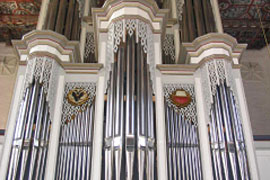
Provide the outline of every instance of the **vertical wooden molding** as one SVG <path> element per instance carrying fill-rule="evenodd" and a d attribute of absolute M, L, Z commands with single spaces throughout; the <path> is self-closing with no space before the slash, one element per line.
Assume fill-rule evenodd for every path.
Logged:
<path fill-rule="evenodd" d="M 42 0 L 41 8 L 40 11 L 39 15 L 38 22 L 36 29 L 39 30 L 40 30 L 44 29 L 44 26 L 45 24 L 48 11 L 48 7 L 50 2 L 50 0 Z"/>
<path fill-rule="evenodd" d="M 57 16 L 57 20 L 55 30 L 56 32 L 62 34 L 63 32 L 64 25 L 65 23 L 65 19 L 66 9 L 67 1 L 65 0 L 60 0 L 59 8 Z"/>
<path fill-rule="evenodd" d="M 73 22 L 73 18 L 74 10 L 76 11 L 75 6 L 76 1 L 74 0 L 69 0 L 68 9 L 67 15 L 66 17 L 65 30 L 64 35 L 68 38 L 66 39 L 70 39 L 71 34 L 71 30 Z"/>
<path fill-rule="evenodd" d="M 47 16 L 47 22 L 46 29 L 53 30 L 54 32 L 55 28 L 55 25 L 57 17 L 58 11 L 59 0 L 52 0 L 49 5 L 48 12 L 49 12 Z"/>
<path fill-rule="evenodd" d="M 212 8 L 215 21 L 216 27 L 218 33 L 223 33 L 223 29 L 221 17 L 219 9 L 218 2 L 217 0 L 210 0 Z"/>

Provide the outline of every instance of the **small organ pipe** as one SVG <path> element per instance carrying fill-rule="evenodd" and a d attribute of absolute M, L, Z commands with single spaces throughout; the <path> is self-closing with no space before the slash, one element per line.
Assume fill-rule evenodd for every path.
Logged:
<path fill-rule="evenodd" d="M 92 156 L 91 158 L 92 136 L 93 127 L 94 105 L 93 101 L 92 104 L 87 107 L 85 111 L 79 112 L 77 116 L 69 122 L 63 123 L 61 127 L 61 131 L 59 151 L 59 155 L 57 163 L 57 170 L 56 174 L 55 179 L 65 180 L 74 179 L 85 179 L 90 180 L 91 162 Z"/>
<path fill-rule="evenodd" d="M 186 119 L 184 115 L 177 111 L 170 105 L 165 100 L 166 114 L 166 119 L 168 150 L 168 155 L 167 159 L 169 176 L 168 179 L 171 180 L 175 179 L 186 180 L 186 179 L 195 180 L 201 179 L 200 155 L 199 150 L 198 134 L 196 132 L 197 128 L 191 121 Z"/>

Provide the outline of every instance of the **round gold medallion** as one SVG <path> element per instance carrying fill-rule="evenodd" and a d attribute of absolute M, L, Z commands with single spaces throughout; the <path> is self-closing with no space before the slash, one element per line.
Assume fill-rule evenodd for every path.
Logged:
<path fill-rule="evenodd" d="M 182 108 L 187 106 L 191 103 L 192 99 L 189 93 L 186 91 L 182 89 L 178 89 L 176 90 L 171 94 L 170 98 L 171 100 L 177 107 Z"/>
<path fill-rule="evenodd" d="M 71 90 L 70 90 L 67 95 L 67 99 L 70 104 L 74 106 L 80 106 L 84 104 L 88 101 L 89 97 L 88 93 L 83 89 L 81 88 L 75 88 Z"/>

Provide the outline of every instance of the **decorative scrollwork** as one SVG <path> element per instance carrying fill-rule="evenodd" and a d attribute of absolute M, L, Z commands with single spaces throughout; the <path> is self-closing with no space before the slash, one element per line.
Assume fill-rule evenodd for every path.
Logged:
<path fill-rule="evenodd" d="M 75 118 L 79 112 L 85 111 L 87 107 L 91 105 L 92 104 L 95 97 L 96 91 L 96 84 L 91 82 L 67 82 L 65 86 L 65 92 L 63 101 L 62 118 L 62 123 L 66 123 L 69 122 Z M 87 93 L 87 99 L 85 99 L 83 103 L 78 104 L 74 104 L 69 102 L 68 94 L 76 89 L 79 89 Z"/>
<path fill-rule="evenodd" d="M 177 16 L 179 21 L 182 21 L 182 17 L 183 11 L 184 0 L 176 0 L 176 2 Z"/>
<path fill-rule="evenodd" d="M 231 89 L 235 98 L 236 105 L 237 111 L 237 115 L 241 118 L 240 114 L 240 109 L 238 101 L 238 97 L 236 93 L 237 91 L 236 86 L 233 75 L 232 63 L 226 60 L 222 60 L 217 60 L 207 61 L 201 70 L 202 75 L 203 93 L 205 106 L 207 114 L 210 115 L 210 111 L 211 105 L 213 102 L 213 98 L 216 94 L 216 88 L 217 86 L 226 82 L 227 86 Z"/>
<path fill-rule="evenodd" d="M 135 30 L 136 30 L 137 26 L 137 24 L 136 19 L 127 19 L 126 22 L 126 28 L 130 37 L 131 36 L 133 35 Z"/>
<path fill-rule="evenodd" d="M 50 78 L 51 76 L 52 65 L 54 62 L 54 60 L 48 57 L 35 57 L 33 58 L 28 60 L 27 63 L 28 63 L 27 66 L 25 77 L 25 84 L 24 91 L 34 80 L 37 81 L 38 81 L 43 84 L 43 87 L 46 94 L 48 91 Z"/>
<path fill-rule="evenodd" d="M 42 84 L 45 93 L 47 94 L 46 99 L 47 100 L 49 104 L 50 114 L 51 120 L 54 113 L 54 108 L 56 91 L 58 83 L 58 74 L 60 67 L 56 61 L 48 57 L 44 56 L 45 57 L 34 57 L 28 60 L 27 63 L 27 67 L 25 75 L 24 88 L 21 96 L 23 100 L 24 97 L 26 88 L 35 80 Z"/>
<path fill-rule="evenodd" d="M 87 32 L 86 37 L 86 42 L 85 46 L 84 59 L 89 59 L 87 58 L 91 55 L 89 54 L 95 54 L 95 46 L 94 33 L 92 32 Z"/>
<path fill-rule="evenodd" d="M 168 56 L 169 55 L 171 59 L 175 62 L 175 50 L 174 39 L 174 35 L 172 34 L 166 34 L 165 37 L 163 44 L 163 51 L 166 56 Z"/>
<path fill-rule="evenodd" d="M 226 79 L 228 80 L 227 76 L 228 76 L 225 69 L 226 69 L 225 64 L 226 63 L 225 60 L 213 60 L 205 63 L 204 67 L 202 69 L 204 79 L 203 80 L 204 82 L 209 81 L 210 85 L 211 88 L 209 89 L 211 93 L 210 94 L 214 96 L 216 93 L 216 86 L 220 84 L 220 83 L 224 83 Z M 205 77 L 206 73 L 208 76 L 208 78 Z M 207 88 L 209 87 L 204 86 Z M 211 101 L 212 103 L 212 100 Z"/>
<path fill-rule="evenodd" d="M 192 84 L 164 84 L 164 92 L 165 100 L 169 107 L 173 108 L 176 112 L 183 114 L 187 120 L 192 121 L 196 126 L 197 124 L 197 118 L 196 103 L 194 89 L 194 85 Z M 173 103 L 170 97 L 177 89 L 182 89 L 189 93 L 190 96 L 192 100 L 191 101 L 187 106 L 183 107 L 179 107 Z"/>

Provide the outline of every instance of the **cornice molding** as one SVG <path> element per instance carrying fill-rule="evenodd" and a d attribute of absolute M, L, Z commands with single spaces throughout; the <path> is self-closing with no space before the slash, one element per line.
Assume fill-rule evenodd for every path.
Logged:
<path fill-rule="evenodd" d="M 22 61 L 22 57 L 26 57 L 32 54 L 37 53 L 47 53 L 47 55 L 54 56 L 58 56 L 59 61 L 63 61 L 60 56 L 67 56 L 69 62 L 81 62 L 80 51 L 79 42 L 77 41 L 70 41 L 64 36 L 50 30 L 35 30 L 30 32 L 23 36 L 22 40 L 13 40 L 12 43 L 18 56 L 19 56 Z M 43 48 L 43 49 L 38 48 L 34 50 L 33 49 L 39 46 L 42 47 L 46 46 L 52 48 L 55 52 L 56 53 L 51 52 L 47 49 Z"/>
<path fill-rule="evenodd" d="M 102 8 L 92 8 L 92 19 L 93 17 L 92 23 L 90 20 L 91 17 L 84 17 L 84 20 L 89 24 L 93 23 L 96 42 L 96 48 L 99 40 L 99 33 L 107 33 L 109 28 L 111 24 L 122 19 L 138 19 L 150 25 L 153 33 L 161 34 L 162 38 L 164 36 L 165 30 L 167 23 L 167 19 L 169 11 L 168 9 L 159 9 L 155 1 L 153 0 L 107 0 Z M 96 49 L 96 54 L 98 54 L 98 49 Z"/>
<path fill-rule="evenodd" d="M 151 24 L 150 24 L 155 31 L 156 32 L 161 32 L 164 27 L 166 26 L 166 22 L 169 11 L 168 9 L 159 9 L 155 1 L 151 0 L 117 0 L 119 1 L 113 0 L 107 0 L 103 6 L 102 8 L 92 8 L 92 12 L 93 22 L 95 29 L 105 29 L 104 27 L 100 28 L 100 22 L 109 22 L 114 19 L 121 16 L 131 16 L 135 17 L 137 16 L 146 19 L 142 14 L 138 14 L 138 12 L 132 12 L 134 13 L 128 12 L 126 11 L 122 13 L 124 15 L 115 15 L 115 12 L 121 9 L 128 8 L 136 8 L 141 10 L 144 12 L 146 12 L 149 17 L 148 21 L 151 20 Z M 153 23 L 157 23 L 161 24 L 159 29 L 154 28 L 152 24 Z M 107 24 L 107 29 L 109 26 L 109 24 Z"/>
<path fill-rule="evenodd" d="M 96 74 L 103 68 L 103 64 L 95 63 L 62 63 L 62 65 L 66 73 L 70 73 L 83 74 Z"/>
<path fill-rule="evenodd" d="M 220 60 L 226 60 L 232 62 L 232 58 L 228 56 L 224 55 L 214 55 L 216 54 L 203 58 L 198 64 L 159 64 L 155 67 L 163 74 L 168 75 L 193 75 L 196 71 L 198 69 L 204 64 L 209 61 L 222 59 Z M 232 68 L 235 69 L 240 69 L 241 67 L 241 65 L 232 63 Z"/>
<path fill-rule="evenodd" d="M 201 61 L 196 63 L 201 64 L 202 64 L 203 59 L 210 57 L 209 56 L 213 57 L 214 56 L 220 57 L 224 56 L 224 58 L 233 62 L 233 64 L 239 64 L 239 61 L 244 50 L 246 49 L 247 45 L 245 44 L 238 44 L 236 39 L 231 36 L 227 34 L 221 33 L 210 33 L 203 36 L 197 38 L 191 43 L 182 43 L 185 48 L 184 52 L 186 65 L 187 64 L 194 63 L 191 59 L 200 58 L 200 56 L 202 56 L 200 60 Z M 202 54 L 209 50 L 212 53 L 206 54 Z"/>
<path fill-rule="evenodd" d="M 61 62 L 55 57 L 49 56 L 45 54 L 42 54 L 42 56 L 46 56 L 54 59 L 63 69 L 66 73 L 83 74 L 98 74 L 103 68 L 103 64 L 97 63 L 71 63 Z M 19 66 L 27 66 L 27 61 L 19 61 Z M 40 56 L 40 54 L 36 55 L 32 55 L 35 56 Z M 31 59 L 31 56 L 30 57 Z"/>

